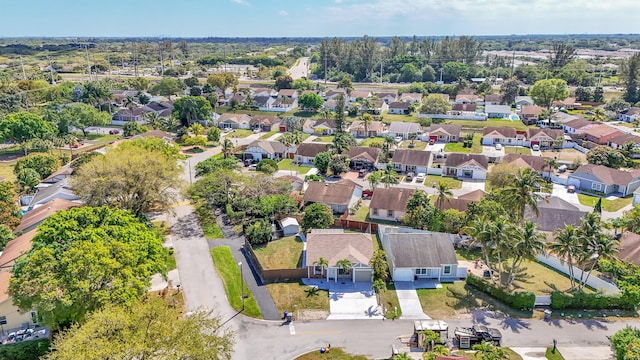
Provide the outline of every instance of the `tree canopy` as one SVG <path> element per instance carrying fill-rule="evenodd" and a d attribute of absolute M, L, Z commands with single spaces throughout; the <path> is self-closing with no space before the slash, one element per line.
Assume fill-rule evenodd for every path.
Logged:
<path fill-rule="evenodd" d="M 207 83 L 211 86 L 219 89 L 223 97 L 226 97 L 225 93 L 228 88 L 233 87 L 238 85 L 238 80 L 233 74 L 229 73 L 218 73 L 209 75 L 207 79 Z"/>
<path fill-rule="evenodd" d="M 69 124 L 81 130 L 86 137 L 86 128 L 93 126 L 103 126 L 108 124 L 111 120 L 109 113 L 97 110 L 94 106 L 80 103 L 74 105 L 68 106 L 62 109 L 59 114 L 59 117 Z"/>
<path fill-rule="evenodd" d="M 587 154 L 587 160 L 590 164 L 599 165 L 603 165 L 612 168 L 618 169 L 626 164 L 626 159 L 624 155 L 619 150 L 613 149 L 607 146 L 596 146 L 590 150 Z"/>
<path fill-rule="evenodd" d="M 152 274 L 166 271 L 165 259 L 166 253 L 162 246 L 162 238 L 128 211 L 105 207 L 85 207 L 56 212 L 42 223 L 32 241 L 33 249 L 16 261 L 9 289 L 15 305 L 25 311 L 34 309 L 43 317 L 46 323 L 54 328 L 62 327 L 83 320 L 87 313 L 111 303 L 130 307 L 146 292 Z"/>
<path fill-rule="evenodd" d="M 569 94 L 567 87 L 566 81 L 559 79 L 546 79 L 537 81 L 529 90 L 529 94 L 537 105 L 544 107 L 548 109 L 551 108 L 553 102 L 563 100 L 567 98 Z"/>
<path fill-rule="evenodd" d="M 2 141 L 12 141 L 20 143 L 34 139 L 42 139 L 46 137 L 55 135 L 58 131 L 53 123 L 45 121 L 39 116 L 35 114 L 27 112 L 19 112 L 17 113 L 8 114 L 0 123 L 0 136 Z"/>
<path fill-rule="evenodd" d="M 191 120 L 205 120 L 209 118 L 213 110 L 209 102 L 203 96 L 185 96 L 175 100 L 172 114 L 177 120 L 178 118 L 183 126 L 188 126 Z"/>
<path fill-rule="evenodd" d="M 181 82 L 177 79 L 169 77 L 165 77 L 156 84 L 152 86 L 149 90 L 150 93 L 154 95 L 166 96 L 170 99 L 172 95 L 175 95 L 182 90 L 183 87 Z"/>
<path fill-rule="evenodd" d="M 449 102 L 440 95 L 436 94 L 431 94 L 424 99 L 423 104 L 420 109 L 420 112 L 431 114 L 445 114 L 451 108 Z"/>
<path fill-rule="evenodd" d="M 333 223 L 333 215 L 332 211 L 330 207 L 324 204 L 318 203 L 313 203 L 305 208 L 305 212 L 301 222 L 301 226 L 305 232 L 314 229 L 320 229 L 329 228 Z"/>
<path fill-rule="evenodd" d="M 307 93 L 301 95 L 298 99 L 299 104 L 305 109 L 309 109 L 315 111 L 321 108 L 324 102 L 322 98 L 318 95 L 314 93 Z"/>

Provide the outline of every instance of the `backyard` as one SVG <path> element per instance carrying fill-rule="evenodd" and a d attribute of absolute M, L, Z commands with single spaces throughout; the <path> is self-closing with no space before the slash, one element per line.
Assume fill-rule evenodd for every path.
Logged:
<path fill-rule="evenodd" d="M 619 210 L 632 203 L 632 197 L 627 197 L 623 198 L 618 198 L 611 200 L 602 197 L 602 210 L 609 212 L 614 212 Z M 578 195 L 579 202 L 583 205 L 594 207 L 600 198 L 601 197 L 585 194 L 580 192 Z"/>
<path fill-rule="evenodd" d="M 458 189 L 462 187 L 462 181 L 452 177 L 446 177 L 435 175 L 428 175 L 425 177 L 424 184 L 426 186 L 437 186 L 438 182 L 442 182 L 445 184 L 451 189 Z"/>
<path fill-rule="evenodd" d="M 560 161 L 569 162 L 571 163 L 577 161 L 581 163 L 587 163 L 586 155 L 581 152 L 574 149 L 566 148 L 568 149 L 563 149 L 559 152 L 552 151 L 550 150 L 542 151 L 542 156 L 547 157 L 552 157 L 550 158 L 556 157 Z"/>
<path fill-rule="evenodd" d="M 505 146 L 504 148 L 505 154 L 512 154 L 527 155 L 531 155 L 531 151 L 529 148 L 517 146 Z"/>
<path fill-rule="evenodd" d="M 278 164 L 278 170 L 294 171 L 298 173 L 299 174 L 304 175 L 308 173 L 312 168 L 313 167 L 306 166 L 302 166 L 296 165 L 292 163 L 292 159 L 282 159 Z"/>
<path fill-rule="evenodd" d="M 400 144 L 399 148 L 402 149 L 425 150 L 427 145 L 427 143 L 426 142 L 418 141 L 414 141 L 413 147 L 409 146 L 411 145 L 411 141 L 404 141 Z"/>
<path fill-rule="evenodd" d="M 464 120 L 448 120 L 444 123 L 450 124 L 459 125 L 465 128 L 474 128 L 481 129 L 492 126 L 499 127 L 503 126 L 515 128 L 517 130 L 525 130 L 534 127 L 525 125 L 520 121 L 514 121 L 503 119 L 489 119 L 486 121 Z"/>
<path fill-rule="evenodd" d="M 241 274 L 238 265 L 234 259 L 229 246 L 220 246 L 211 249 L 211 255 L 216 269 L 224 285 L 228 300 L 230 304 L 235 310 L 243 312 L 244 315 L 256 318 L 261 318 L 261 314 L 256 301 L 247 285 L 241 279 Z M 245 309 L 242 311 L 242 307 L 243 301 L 242 296 L 243 292 L 245 295 L 244 304 Z M 244 285 L 244 292 L 240 285 L 240 283 Z"/>
<path fill-rule="evenodd" d="M 363 221 L 367 221 L 367 218 L 369 214 L 369 207 L 361 205 L 357 210 L 355 214 L 351 215 L 351 213 L 348 217 L 349 220 L 360 221 L 365 222 Z"/>
<path fill-rule="evenodd" d="M 481 141 L 482 135 L 476 132 L 473 136 L 472 147 L 468 148 L 464 147 L 464 137 L 462 134 L 459 142 L 452 142 L 445 144 L 444 151 L 446 152 L 467 153 L 471 153 L 478 154 L 482 153 L 482 148 Z"/>
<path fill-rule="evenodd" d="M 268 242 L 266 245 L 254 246 L 253 250 L 263 269 L 293 269 L 299 267 L 301 264 L 301 256 L 304 245 L 300 238 L 296 236 L 290 236 Z"/>
<path fill-rule="evenodd" d="M 384 138 L 378 137 L 370 137 L 362 140 L 359 145 L 362 146 L 366 146 L 370 147 L 376 144 L 380 146 L 384 143 Z"/>

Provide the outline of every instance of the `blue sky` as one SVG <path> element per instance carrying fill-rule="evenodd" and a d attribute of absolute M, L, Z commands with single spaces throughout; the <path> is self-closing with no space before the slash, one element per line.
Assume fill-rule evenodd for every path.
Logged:
<path fill-rule="evenodd" d="M 639 0 L 172 0 L 109 0 L 105 1 L 87 0 L 0 0 L 0 37 L 37 36 L 87 36 L 234 37 L 362 36 L 429 35 L 553 34 L 612 33 L 638 33 L 640 28 L 637 24 L 640 5 Z"/>

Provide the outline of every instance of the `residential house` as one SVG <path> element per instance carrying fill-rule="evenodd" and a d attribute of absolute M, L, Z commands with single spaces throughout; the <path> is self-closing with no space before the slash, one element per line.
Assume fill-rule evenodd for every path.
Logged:
<path fill-rule="evenodd" d="M 373 270 L 369 264 L 374 252 L 373 241 L 370 233 L 346 233 L 341 229 L 312 229 L 307 236 L 305 261 L 309 278 L 318 277 L 334 282 L 342 281 L 359 282 L 373 282 Z M 352 265 L 345 270 L 339 263 L 343 260 L 348 260 Z M 320 259 L 326 260 L 328 267 L 319 265 Z"/>
<path fill-rule="evenodd" d="M 564 123 L 562 126 L 565 133 L 570 134 L 579 134 L 591 128 L 601 125 L 601 122 L 590 121 L 583 118 L 577 118 Z"/>
<path fill-rule="evenodd" d="M 410 112 L 409 108 L 412 104 L 408 102 L 391 102 L 393 103 L 389 104 L 389 108 L 388 113 L 391 114 L 402 114 L 406 115 L 410 114 Z"/>
<path fill-rule="evenodd" d="M 456 235 L 444 233 L 431 232 L 405 228 L 394 228 L 386 226 L 379 226 L 378 233 L 382 247 L 385 252 L 392 280 L 396 282 L 410 282 L 421 280 L 453 281 L 466 278 L 467 269 L 459 266 L 453 245 Z"/>
<path fill-rule="evenodd" d="M 630 107 L 630 108 L 623 110 L 618 113 L 618 119 L 621 121 L 630 122 L 628 123 L 634 122 L 640 120 L 640 107 Z"/>
<path fill-rule="evenodd" d="M 627 143 L 631 143 L 636 151 L 636 153 L 631 155 L 634 157 L 640 156 L 639 151 L 640 153 L 640 136 L 638 136 L 626 133 L 621 133 L 621 134 L 610 139 L 608 145 L 614 149 L 622 149 Z"/>
<path fill-rule="evenodd" d="M 542 129 L 536 128 L 529 128 L 527 131 L 527 139 L 523 145 L 530 147 L 534 145 L 538 145 L 541 149 L 546 148 L 550 148 L 554 146 L 561 147 L 564 142 L 564 135 L 563 131 L 559 129 L 543 128 Z"/>
<path fill-rule="evenodd" d="M 320 119 L 315 122 L 315 123 L 312 128 L 313 130 L 312 134 L 319 135 L 333 135 L 336 131 L 336 125 L 335 121 L 327 119 Z"/>
<path fill-rule="evenodd" d="M 314 134 L 314 127 L 316 123 L 316 121 L 312 119 L 308 118 L 304 118 L 301 122 L 301 129 L 303 133 L 312 134 Z M 288 132 L 286 131 L 292 132 L 299 129 L 294 129 L 289 126 L 287 120 L 285 119 L 285 120 L 280 122 L 279 129 L 280 132 Z"/>
<path fill-rule="evenodd" d="M 483 129 L 483 133 L 481 141 L 482 145 L 491 145 L 498 144 L 518 146 L 522 146 L 526 139 L 526 133 L 522 131 L 518 131 L 514 128 L 504 126 L 506 127 L 486 127 Z"/>
<path fill-rule="evenodd" d="M 282 89 L 278 91 L 277 98 L 284 98 L 297 99 L 299 95 L 298 91 L 295 89 Z"/>
<path fill-rule="evenodd" d="M 378 187 L 374 189 L 369 208 L 369 217 L 372 219 L 391 221 L 399 221 L 406 213 L 406 205 L 408 201 L 412 196 L 415 190 L 396 187 L 385 188 L 383 187 Z"/>
<path fill-rule="evenodd" d="M 572 97 L 569 97 L 564 100 L 560 101 L 554 101 L 552 104 L 553 107 L 563 108 L 567 110 L 573 110 L 576 106 L 581 104 L 577 103 L 576 104 L 576 99 Z"/>
<path fill-rule="evenodd" d="M 401 173 L 406 173 L 410 172 L 419 173 L 424 173 L 426 174 L 432 163 L 432 153 L 428 151 L 413 150 L 407 149 L 398 149 L 393 152 L 392 165 L 394 170 Z"/>
<path fill-rule="evenodd" d="M 506 154 L 502 159 L 502 163 L 509 164 L 516 168 L 521 169 L 529 168 L 539 173 L 542 177 L 547 177 L 548 173 L 551 169 L 547 165 L 549 158 L 545 157 L 529 155 L 513 154 Z"/>
<path fill-rule="evenodd" d="M 451 209 L 454 209 L 461 212 L 466 212 L 470 204 L 479 202 L 484 196 L 485 192 L 479 189 L 468 193 L 461 195 L 456 198 L 450 198 L 444 201 L 441 206 L 441 210 L 443 211 Z"/>
<path fill-rule="evenodd" d="M 396 92 L 380 92 L 382 93 L 377 93 L 376 96 L 387 104 L 390 104 L 397 101 L 398 97 L 398 96 Z"/>
<path fill-rule="evenodd" d="M 32 210 L 25 213 L 22 218 L 19 225 L 14 229 L 14 233 L 20 233 L 33 230 L 48 217 L 60 210 L 67 210 L 73 207 L 78 207 L 82 205 L 81 203 L 60 198 L 57 198 L 36 207 Z"/>
<path fill-rule="evenodd" d="M 541 112 L 543 109 L 542 107 L 535 105 L 525 105 L 520 108 L 519 115 L 522 121 L 526 125 L 533 125 L 537 122 Z"/>
<path fill-rule="evenodd" d="M 408 140 L 410 135 L 410 134 L 414 134 L 418 136 L 423 133 L 422 127 L 418 123 L 410 122 L 392 122 L 388 128 L 388 134 L 392 137 L 400 137 L 404 140 Z"/>
<path fill-rule="evenodd" d="M 619 245 L 619 251 L 615 255 L 618 259 L 626 261 L 634 264 L 640 267 L 640 235 L 629 231 L 625 231 L 620 234 Z"/>
<path fill-rule="evenodd" d="M 537 201 L 537 207 L 540 214 L 536 214 L 530 207 L 526 207 L 524 219 L 532 222 L 537 225 L 538 230 L 547 232 L 551 232 L 563 228 L 567 225 L 579 226 L 581 220 L 588 212 L 580 210 L 577 206 L 573 205 L 557 196 L 551 196 Z"/>
<path fill-rule="evenodd" d="M 371 106 L 366 112 L 371 113 L 369 114 L 379 115 L 386 111 L 388 111 L 389 107 L 387 103 L 386 103 L 382 100 L 370 100 L 370 104 Z"/>
<path fill-rule="evenodd" d="M 345 90 L 343 89 L 332 89 L 334 90 L 330 90 L 325 93 L 325 101 L 330 100 L 337 100 L 337 97 L 342 95 L 343 96 L 345 97 L 345 103 L 346 101 L 346 97 L 347 95 Z"/>
<path fill-rule="evenodd" d="M 350 160 L 350 168 L 355 170 L 364 169 L 375 169 L 378 163 L 378 159 L 383 149 L 373 147 L 351 146 L 347 155 Z"/>
<path fill-rule="evenodd" d="M 228 128 L 235 129 L 250 129 L 251 116 L 246 114 L 230 113 L 224 113 L 218 118 L 217 123 L 219 128 L 224 129 Z"/>
<path fill-rule="evenodd" d="M 352 181 L 343 179 L 337 182 L 310 182 L 303 198 L 304 203 L 320 203 L 328 205 L 332 210 L 334 214 L 343 214 L 356 205 L 361 198 L 362 194 L 362 186 Z"/>
<path fill-rule="evenodd" d="M 509 117 L 511 113 L 511 109 L 509 105 L 486 105 L 485 108 L 485 113 L 487 114 L 488 118 L 494 118 L 505 119 L 509 118 Z"/>
<path fill-rule="evenodd" d="M 454 103 L 461 104 L 476 104 L 478 101 L 478 96 L 474 94 L 460 94 L 456 95 Z"/>
<path fill-rule="evenodd" d="M 428 127 L 427 131 L 429 139 L 440 142 L 455 142 L 459 141 L 460 137 L 461 125 L 439 124 L 433 124 Z"/>
<path fill-rule="evenodd" d="M 272 115 L 254 115 L 249 122 L 250 127 L 253 129 L 257 129 L 261 131 L 269 132 L 273 130 L 277 129 L 281 119 L 276 116 Z"/>
<path fill-rule="evenodd" d="M 328 143 L 322 143 L 312 142 L 310 143 L 303 143 L 298 146 L 296 153 L 294 157 L 294 161 L 298 164 L 308 166 L 313 166 L 313 161 L 315 157 L 318 153 L 327 151 Z"/>
<path fill-rule="evenodd" d="M 530 96 L 516 96 L 515 101 L 516 108 L 518 106 L 535 105 L 534 101 L 533 100 Z"/>
<path fill-rule="evenodd" d="M 640 185 L 640 170 L 626 171 L 611 168 L 601 165 L 585 164 L 577 168 L 568 178 L 568 184 L 573 184 L 576 188 L 584 190 L 588 192 L 595 192 L 607 195 L 616 194 L 623 196 L 631 195 Z"/>
<path fill-rule="evenodd" d="M 600 124 L 600 125 L 588 128 L 583 132 L 585 140 L 595 143 L 599 145 L 608 145 L 609 140 L 622 134 L 623 133 L 613 127 L 604 124 Z"/>
<path fill-rule="evenodd" d="M 253 104 L 258 107 L 259 110 L 264 111 L 270 111 L 274 106 L 275 101 L 276 103 L 276 98 L 269 96 L 264 96 L 260 95 L 262 96 L 256 96 L 253 100 Z"/>
<path fill-rule="evenodd" d="M 330 99 L 332 100 L 328 100 L 324 101 L 323 108 L 326 109 L 333 111 L 335 111 L 337 103 L 336 100 Z"/>
<path fill-rule="evenodd" d="M 58 182 L 47 187 L 38 188 L 34 196 L 30 200 L 28 204 L 28 210 L 32 210 L 40 205 L 45 204 L 55 199 L 62 199 L 70 201 L 79 201 L 80 199 L 71 189 L 69 183 L 69 179 L 65 179 Z"/>
<path fill-rule="evenodd" d="M 485 95 L 484 103 L 485 107 L 487 105 L 500 105 L 501 103 L 501 95 Z"/>
<path fill-rule="evenodd" d="M 258 97 L 270 97 L 274 98 L 278 96 L 278 91 L 275 90 L 271 88 L 255 88 L 257 89 L 253 89 L 253 95 L 254 99 Z"/>
<path fill-rule="evenodd" d="M 70 178 L 73 172 L 73 168 L 72 167 L 67 165 L 68 166 L 64 166 L 53 173 L 46 178 L 41 181 L 41 184 L 47 184 L 46 187 L 47 185 L 56 183 L 65 179 Z"/>
<path fill-rule="evenodd" d="M 457 178 L 469 178 L 475 180 L 485 180 L 488 169 L 488 160 L 486 156 L 477 154 L 450 153 L 445 160 L 445 167 L 443 171 L 443 176 L 453 176 Z"/>
<path fill-rule="evenodd" d="M 298 177 L 294 175 L 284 175 L 278 177 L 277 176 L 278 180 L 284 180 L 290 184 L 291 184 L 292 188 L 292 193 L 298 194 L 304 190 L 305 185 L 305 181 L 299 177 Z"/>
<path fill-rule="evenodd" d="M 263 159 L 269 159 L 278 160 L 284 158 L 287 150 L 285 145 L 277 141 L 260 140 L 256 140 L 247 145 L 247 147 L 244 152 L 243 159 L 251 158 L 256 161 L 259 161 Z"/>
<path fill-rule="evenodd" d="M 298 102 L 297 98 L 285 97 L 279 97 L 270 105 L 272 106 L 264 111 L 285 112 L 290 111 L 298 107 Z"/>
<path fill-rule="evenodd" d="M 367 125 L 366 132 L 364 122 L 360 120 L 356 120 L 351 123 L 349 128 L 349 132 L 355 137 L 359 138 L 374 137 L 380 136 L 384 131 L 384 124 L 380 121 L 372 121 Z"/>
<path fill-rule="evenodd" d="M 157 114 L 157 117 L 162 118 L 166 118 L 170 117 L 173 109 L 173 104 L 169 102 L 152 102 L 147 104 L 142 107 L 143 111 L 147 113 L 153 113 Z"/>
<path fill-rule="evenodd" d="M 476 103 L 455 103 L 453 104 L 452 105 L 452 112 L 474 112 L 478 109 Z"/>
<path fill-rule="evenodd" d="M 349 95 L 349 102 L 355 102 L 359 99 L 367 99 L 371 97 L 372 95 L 370 91 L 366 90 L 352 90 L 350 94 Z"/>
<path fill-rule="evenodd" d="M 419 106 L 422 104 L 423 94 L 421 93 L 403 93 L 400 97 L 400 102 L 405 102 Z"/>
<path fill-rule="evenodd" d="M 111 125 L 123 125 L 129 122 L 136 122 L 142 124 L 146 122 L 144 116 L 144 112 L 142 108 L 137 107 L 132 109 L 124 108 L 126 109 L 121 109 L 112 116 Z"/>

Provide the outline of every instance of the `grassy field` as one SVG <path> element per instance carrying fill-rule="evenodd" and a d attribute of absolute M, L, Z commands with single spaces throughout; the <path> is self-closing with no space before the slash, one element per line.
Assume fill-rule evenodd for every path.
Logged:
<path fill-rule="evenodd" d="M 329 143 L 333 142 L 334 138 L 334 136 L 330 135 L 332 136 L 320 136 L 313 140 L 315 142 L 322 142 Z"/>
<path fill-rule="evenodd" d="M 297 357 L 296 360 L 366 360 L 370 358 L 360 355 L 352 355 L 345 352 L 340 348 L 331 348 L 330 351 L 323 354 L 321 354 L 319 350 Z"/>
<path fill-rule="evenodd" d="M 169 271 L 175 269 L 176 269 L 176 262 L 175 258 L 174 251 L 173 249 L 168 249 L 167 255 L 165 261 L 167 267 L 167 271 Z"/>
<path fill-rule="evenodd" d="M 436 187 L 439 182 L 442 182 L 448 185 L 450 189 L 457 189 L 461 188 L 462 185 L 462 181 L 451 177 L 446 177 L 434 175 L 427 175 L 425 178 L 424 185 L 427 186 L 432 186 L 432 184 L 436 184 Z"/>
<path fill-rule="evenodd" d="M 242 310 L 242 292 L 241 284 L 244 284 L 244 293 L 246 298 L 244 300 L 245 308 L 242 314 L 256 318 L 261 318 L 261 313 L 256 301 L 253 297 L 249 288 L 241 279 L 241 274 L 238 266 L 232 255 L 230 247 L 226 246 L 222 246 L 211 249 L 211 255 L 216 269 L 224 285 L 228 300 L 233 308 L 238 311 Z"/>
<path fill-rule="evenodd" d="M 264 134 L 259 138 L 263 140 L 269 139 L 269 138 L 279 132 L 278 131 L 277 129 L 272 131 L 271 131 Z"/>
<path fill-rule="evenodd" d="M 447 152 L 468 153 L 472 153 L 477 154 L 482 153 L 482 147 L 481 142 L 482 134 L 476 133 L 473 137 L 472 148 L 467 148 L 463 147 L 464 143 L 462 140 L 464 138 L 461 134 L 461 141 L 457 142 L 453 142 L 445 144 L 444 151 Z"/>
<path fill-rule="evenodd" d="M 383 122 L 385 123 L 398 122 L 418 122 L 419 119 L 418 119 L 417 115 L 392 114 L 384 113 L 383 116 Z"/>
<path fill-rule="evenodd" d="M 602 211 L 613 212 L 617 211 L 626 206 L 632 204 L 632 197 L 626 197 L 624 198 L 619 198 L 612 200 L 602 198 Z M 596 196 L 580 193 L 579 192 L 578 197 L 581 204 L 587 206 L 594 207 L 600 198 Z"/>
<path fill-rule="evenodd" d="M 448 120 L 444 123 L 459 125 L 465 128 L 473 128 L 482 129 L 486 127 L 493 126 L 498 127 L 502 126 L 515 128 L 517 130 L 526 130 L 535 126 L 529 126 L 525 125 L 520 121 L 514 121 L 502 119 L 489 119 L 486 121 L 462 120 Z"/>
<path fill-rule="evenodd" d="M 360 221 L 364 222 L 366 219 L 369 213 L 369 207 L 364 206 L 360 206 L 360 207 L 354 215 L 349 215 L 348 218 L 349 220 Z"/>
<path fill-rule="evenodd" d="M 529 148 L 517 146 L 505 146 L 504 148 L 505 154 L 514 154 L 527 155 L 531 155 L 531 151 Z"/>
<path fill-rule="evenodd" d="M 292 312 L 295 308 L 299 310 L 309 309 L 310 310 L 316 310 L 329 311 L 329 300 L 328 291 L 322 290 L 310 291 L 311 287 L 305 285 L 301 282 L 293 281 L 295 282 L 284 282 L 268 284 L 266 286 L 280 314 L 286 311 Z"/>
<path fill-rule="evenodd" d="M 6 182 L 7 181 L 12 182 L 16 180 L 16 177 L 13 171 L 16 161 L 12 161 L 8 162 L 1 162 L 0 165 L 0 177 L 4 178 Z"/>
<path fill-rule="evenodd" d="M 384 138 L 376 137 L 369 137 L 371 138 L 367 138 L 363 139 L 360 143 L 360 146 L 367 146 L 371 147 L 373 144 L 377 144 L 382 145 L 384 142 Z"/>
<path fill-rule="evenodd" d="M 300 166 L 292 164 L 292 159 L 282 159 L 278 164 L 279 171 L 280 170 L 295 171 L 300 174 L 303 175 L 308 173 L 312 168 L 313 167 L 305 166 Z"/>
<path fill-rule="evenodd" d="M 542 151 L 542 155 L 545 157 L 557 157 L 558 161 L 572 162 L 577 160 L 584 164 L 587 163 L 586 155 L 574 149 L 564 149 L 560 152 L 548 151 Z"/>
<path fill-rule="evenodd" d="M 224 137 L 230 139 L 237 138 L 245 138 L 253 134 L 253 131 L 246 129 L 235 129 L 235 130 L 229 133 Z"/>
<path fill-rule="evenodd" d="M 414 147 L 412 148 L 410 147 L 411 143 L 411 141 L 404 141 L 400 144 L 399 148 L 401 149 L 405 149 L 422 150 L 426 149 L 427 143 L 425 142 L 419 141 L 415 141 L 414 143 Z"/>
<path fill-rule="evenodd" d="M 311 134 L 306 133 L 302 133 L 301 138 L 301 140 L 302 142 L 311 136 Z M 281 137 L 280 135 L 273 140 L 278 141 Z"/>
<path fill-rule="evenodd" d="M 291 236 L 272 241 L 265 245 L 254 247 L 254 251 L 261 265 L 265 269 L 290 269 L 297 268 L 301 261 L 301 256 L 303 249 L 303 244 L 299 237 L 295 236 Z"/>

